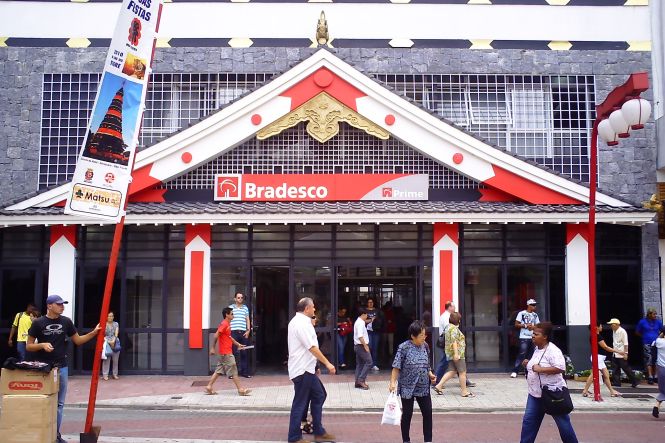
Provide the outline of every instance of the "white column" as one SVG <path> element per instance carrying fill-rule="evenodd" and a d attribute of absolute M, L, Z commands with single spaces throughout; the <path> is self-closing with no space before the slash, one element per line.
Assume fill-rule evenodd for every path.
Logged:
<path fill-rule="evenodd" d="M 459 259 L 459 225 L 456 223 L 435 223 L 433 231 L 433 257 L 432 280 L 432 317 L 433 327 L 438 327 L 439 318 L 443 311 L 446 302 L 452 301 L 459 311 L 458 301 L 459 299 L 459 285 L 458 281 L 459 273 L 459 267 L 458 263 Z"/>
<path fill-rule="evenodd" d="M 209 328 L 210 306 L 210 290 L 211 282 L 210 253 L 211 227 L 208 223 L 200 225 L 187 225 L 185 233 L 185 253 L 183 319 L 184 329 L 189 331 L 189 349 L 199 349 L 203 347 L 203 331 Z"/>
<path fill-rule="evenodd" d="M 566 315 L 567 325 L 588 325 L 590 317 L 589 290 L 588 253 L 588 224 L 567 224 L 566 229 L 566 257 L 565 261 Z"/>
<path fill-rule="evenodd" d="M 50 227 L 50 246 L 49 259 L 48 292 L 46 296 L 54 294 L 60 295 L 64 300 L 70 302 L 65 307 L 64 315 L 73 318 L 75 314 L 75 288 L 76 266 L 77 226 L 71 226 L 55 225 Z"/>

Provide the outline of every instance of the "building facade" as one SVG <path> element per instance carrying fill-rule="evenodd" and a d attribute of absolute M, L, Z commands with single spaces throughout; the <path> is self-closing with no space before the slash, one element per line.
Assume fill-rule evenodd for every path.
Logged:
<path fill-rule="evenodd" d="M 236 290 L 247 294 L 254 327 L 253 366 L 258 370 L 278 369 L 286 358 L 285 327 L 300 296 L 313 296 L 321 319 L 318 329 L 323 351 L 336 361 L 338 309 L 345 306 L 351 314 L 370 297 L 378 301 L 394 324 L 385 330 L 379 367 L 389 366 L 390 339 L 399 344 L 411 319 L 419 318 L 436 328 L 443 303 L 454 300 L 460 309 L 468 341 L 468 363 L 474 370 L 505 370 L 515 358 L 513 318 L 529 298 L 538 299 L 541 316 L 558 324 L 557 340 L 581 368 L 588 364 L 588 275 L 586 264 L 590 132 L 596 104 L 635 71 L 651 71 L 648 29 L 649 7 L 600 2 L 594 7 L 569 5 L 463 4 L 442 1 L 423 4 L 342 3 L 285 5 L 217 2 L 166 4 L 155 56 L 112 303 L 127 343 L 120 367 L 129 372 L 202 374 L 208 371 L 207 339 Z M 6 123 L 0 136 L 1 186 L 1 335 L 8 331 L 10 318 L 30 300 L 42 305 L 47 293 L 57 292 L 71 301 L 67 311 L 82 328 L 96 324 L 114 225 L 63 215 L 61 207 L 85 132 L 108 45 L 105 17 L 117 3 L 4 2 L 5 11 L 35 17 L 34 26 L 13 27 L 1 13 L 8 34 L 0 51 L 0 115 Z M 598 290 L 599 320 L 619 316 L 630 330 L 648 306 L 661 307 L 657 227 L 653 212 L 640 207 L 656 190 L 656 133 L 651 123 L 614 149 L 599 143 Z M 325 10 L 331 36 L 324 48 L 310 47 L 321 9 Z M 78 13 L 88 15 L 72 35 L 44 22 L 52 14 L 75 21 Z M 611 33 L 589 24 L 596 15 L 618 23 L 630 17 L 627 29 Z M 74 369 L 90 370 L 93 350 L 85 348 L 74 353 Z M 230 179 L 245 192 L 237 196 L 221 182 Z M 215 27 L 211 17 L 224 17 L 228 27 Z"/>

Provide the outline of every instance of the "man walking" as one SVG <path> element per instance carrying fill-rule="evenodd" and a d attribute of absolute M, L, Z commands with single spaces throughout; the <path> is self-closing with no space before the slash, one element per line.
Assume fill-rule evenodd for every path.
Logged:
<path fill-rule="evenodd" d="M 653 308 L 648 308 L 647 310 L 646 317 L 641 319 L 638 323 L 635 331 L 636 335 L 642 338 L 644 364 L 647 377 L 648 385 L 654 385 L 656 378 L 656 362 L 654 361 L 654 357 L 651 351 L 651 346 L 658 336 L 663 325 L 661 321 L 657 319 L 657 311 Z"/>
<path fill-rule="evenodd" d="M 366 378 L 372 366 L 372 358 L 369 346 L 369 335 L 366 327 L 367 317 L 367 312 L 365 309 L 361 308 L 357 319 L 354 324 L 354 333 L 353 337 L 354 343 L 354 349 L 356 357 L 355 383 L 355 387 L 360 389 L 367 390 L 370 388 L 366 383 Z"/>
<path fill-rule="evenodd" d="M 250 344 L 249 338 L 251 330 L 250 315 L 248 307 L 243 303 L 244 297 L 243 293 L 237 292 L 234 297 L 235 303 L 229 306 L 233 311 L 233 318 L 230 325 L 232 338 L 237 342 L 245 346 Z M 238 374 L 243 377 L 248 378 L 252 378 L 249 372 L 248 357 L 247 352 L 240 352 L 238 346 L 233 344 L 233 352 L 238 368 Z"/>
<path fill-rule="evenodd" d="M 449 301 L 445 303 L 445 310 L 441 315 L 439 319 L 439 335 L 445 337 L 445 331 L 449 324 L 450 315 L 455 311 L 455 307 L 453 303 Z M 438 384 L 441 379 L 446 372 L 449 364 L 446 355 L 444 351 L 435 371 L 436 379 L 436 384 Z"/>
<path fill-rule="evenodd" d="M 223 320 L 220 324 L 215 334 L 213 342 L 210 348 L 210 355 L 215 355 L 217 343 L 219 339 L 219 359 L 215 371 L 211 377 L 208 384 L 205 389 L 206 394 L 211 395 L 215 395 L 218 393 L 212 389 L 216 380 L 221 375 L 231 376 L 236 387 L 239 395 L 246 396 L 252 391 L 241 386 L 238 376 L 236 361 L 232 351 L 232 345 L 236 345 L 241 352 L 245 347 L 232 338 L 230 327 L 230 323 L 233 319 L 233 310 L 228 307 L 222 310 Z"/>
<path fill-rule="evenodd" d="M 518 313 L 515 322 L 515 328 L 520 330 L 519 339 L 519 350 L 517 355 L 512 373 L 510 375 L 511 378 L 516 378 L 522 367 L 524 367 L 533 353 L 533 347 L 532 338 L 534 326 L 540 322 L 538 315 L 536 312 L 537 303 L 535 299 L 529 299 L 527 302 L 527 308 Z"/>
<path fill-rule="evenodd" d="M 93 330 L 87 334 L 80 336 L 70 318 L 63 316 L 64 306 L 68 302 L 63 300 L 59 295 L 51 295 L 46 298 L 47 311 L 46 315 L 34 320 L 28 332 L 27 351 L 34 353 L 35 360 L 51 364 L 59 369 L 59 389 L 57 403 L 57 443 L 66 443 L 60 433 L 68 381 L 67 352 L 66 340 L 68 336 L 74 344 L 78 346 L 82 345 L 93 339 L 101 329 L 98 323 Z"/>
<path fill-rule="evenodd" d="M 615 387 L 621 387 L 621 370 L 623 369 L 630 381 L 633 388 L 637 388 L 637 381 L 633 372 L 628 363 L 628 336 L 626 331 L 620 326 L 620 322 L 618 318 L 613 318 L 606 324 L 609 324 L 613 332 L 613 348 L 617 351 L 623 351 L 613 353 L 614 370 L 612 374 L 612 385 Z"/>
<path fill-rule="evenodd" d="M 309 401 L 310 403 L 314 431 L 315 442 L 329 442 L 335 440 L 335 436 L 326 432 L 322 424 L 322 410 L 326 397 L 326 393 L 322 383 L 315 373 L 317 360 L 321 362 L 328 370 L 330 374 L 335 374 L 335 368 L 322 353 L 319 348 L 315 330 L 311 320 L 315 312 L 314 302 L 311 298 L 306 297 L 299 300 L 296 307 L 296 313 L 288 325 L 288 347 L 289 353 L 288 364 L 289 378 L 293 382 L 295 391 L 290 414 L 288 442 L 311 443 L 302 438 L 301 420 Z"/>
<path fill-rule="evenodd" d="M 28 336 L 28 332 L 33 320 L 33 315 L 36 311 L 36 306 L 32 303 L 28 303 L 25 312 L 17 313 L 12 324 L 9 336 L 8 345 L 11 349 L 13 345 L 13 339 L 16 334 L 17 351 L 20 361 L 26 361 L 26 347 Z"/>

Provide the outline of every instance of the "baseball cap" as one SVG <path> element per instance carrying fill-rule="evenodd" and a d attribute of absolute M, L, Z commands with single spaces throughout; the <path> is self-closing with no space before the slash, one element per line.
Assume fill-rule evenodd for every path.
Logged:
<path fill-rule="evenodd" d="M 612 318 L 611 320 L 606 323 L 608 324 L 620 324 L 620 320 L 616 318 Z"/>
<path fill-rule="evenodd" d="M 57 295 L 49 295 L 46 300 L 46 304 L 68 304 L 68 301 L 65 301 L 61 296 Z"/>
<path fill-rule="evenodd" d="M 529 305 L 536 305 L 537 303 L 538 302 L 534 299 L 529 299 L 526 304 Z"/>

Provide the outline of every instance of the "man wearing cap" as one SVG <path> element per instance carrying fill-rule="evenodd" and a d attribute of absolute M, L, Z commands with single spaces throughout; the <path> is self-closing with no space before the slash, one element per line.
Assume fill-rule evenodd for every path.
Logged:
<path fill-rule="evenodd" d="M 28 332 L 27 351 L 33 352 L 35 360 L 48 363 L 59 368 L 59 377 L 60 381 L 57 404 L 57 443 L 67 443 L 61 436 L 60 431 L 67 388 L 68 376 L 66 340 L 68 336 L 75 345 L 82 345 L 93 339 L 101 329 L 99 324 L 90 332 L 82 336 L 79 335 L 71 319 L 62 315 L 67 302 L 58 295 L 51 295 L 46 298 L 47 311 L 46 315 L 34 320 Z"/>
<path fill-rule="evenodd" d="M 515 328 L 520 330 L 519 339 L 519 350 L 512 373 L 510 375 L 511 378 L 516 378 L 521 369 L 530 358 L 533 353 L 533 345 L 532 338 L 534 326 L 540 322 L 538 315 L 536 311 L 537 302 L 534 298 L 527 300 L 527 309 L 522 311 L 517 314 L 515 322 Z"/>
<path fill-rule="evenodd" d="M 653 359 L 653 356 L 651 350 L 651 344 L 656 340 L 663 325 L 661 321 L 657 319 L 657 311 L 653 308 L 647 308 L 646 317 L 641 319 L 638 323 L 635 330 L 636 335 L 642 338 L 644 363 L 646 373 L 648 377 L 647 380 L 649 385 L 654 385 L 656 374 L 656 363 Z"/>
<path fill-rule="evenodd" d="M 618 318 L 613 318 L 606 324 L 609 324 L 613 332 L 613 348 L 617 351 L 623 351 L 621 352 L 614 352 L 613 355 L 614 370 L 612 374 L 612 385 L 615 387 L 621 387 L 621 369 L 623 369 L 630 381 L 633 388 L 637 387 L 637 381 L 633 372 L 628 363 L 628 336 L 626 331 L 620 326 L 620 322 Z"/>

